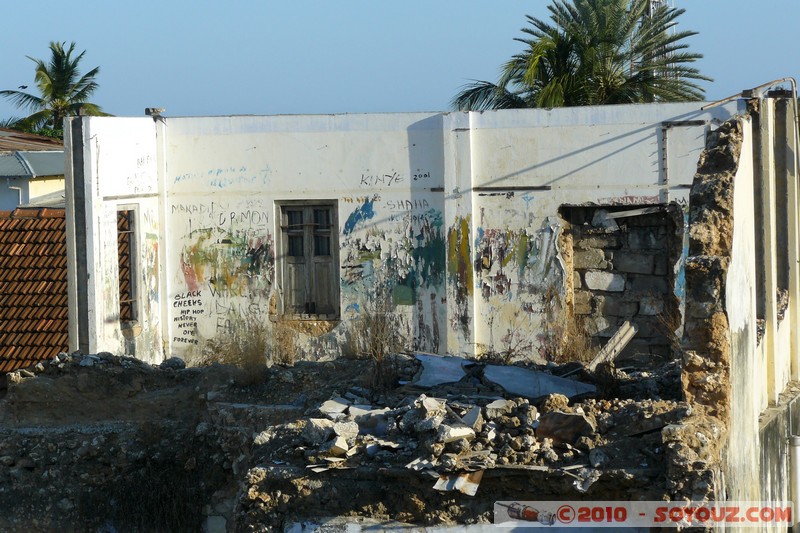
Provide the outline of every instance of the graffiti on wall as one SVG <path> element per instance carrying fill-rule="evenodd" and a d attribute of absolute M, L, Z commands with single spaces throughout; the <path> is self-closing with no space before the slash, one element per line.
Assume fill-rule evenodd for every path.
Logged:
<path fill-rule="evenodd" d="M 561 279 L 563 271 L 559 261 L 556 241 L 560 228 L 558 223 L 545 220 L 541 227 L 533 231 L 529 228 L 515 229 L 490 229 L 478 228 L 476 237 L 474 267 L 477 287 L 484 299 L 496 295 L 510 301 L 513 296 L 540 293 Z M 511 287 L 517 287 L 514 292 Z"/>
<path fill-rule="evenodd" d="M 229 166 L 214 168 L 201 171 L 189 172 L 177 175 L 173 177 L 173 185 L 186 181 L 194 183 L 202 183 L 218 189 L 225 189 L 230 187 L 243 186 L 263 186 L 268 184 L 272 171 L 269 165 L 259 169 L 251 169 L 244 165 L 229 165 Z"/>
<path fill-rule="evenodd" d="M 565 273 L 557 245 L 561 227 L 557 220 L 546 218 L 534 226 L 523 228 L 477 228 L 473 263 L 475 280 L 475 289 L 480 296 L 475 312 L 480 315 L 485 326 L 481 328 L 476 340 L 476 344 L 502 349 L 505 356 L 510 358 L 531 353 L 543 320 L 546 315 L 547 302 L 556 294 L 563 294 Z"/>
<path fill-rule="evenodd" d="M 471 237 L 470 232 L 471 214 L 464 217 L 458 217 L 455 222 L 448 230 L 447 240 L 448 288 L 448 295 L 454 304 L 454 312 L 451 321 L 451 328 L 460 329 L 465 339 L 469 339 L 472 319 L 470 310 L 472 296 L 474 292 L 473 269 L 470 259 L 472 255 L 470 245 Z"/>
<path fill-rule="evenodd" d="M 406 309 L 405 313 L 412 315 L 415 328 L 414 348 L 438 351 L 441 341 L 440 318 L 443 296 L 446 254 L 446 248 L 441 211 L 432 208 L 427 199 L 400 200 L 383 200 L 378 194 L 365 199 L 349 215 L 343 227 L 343 240 L 341 244 L 342 290 L 356 303 L 347 307 L 346 313 L 357 314 L 361 306 L 356 302 L 370 293 L 370 287 L 383 286 L 395 307 Z"/>
<path fill-rule="evenodd" d="M 177 344 L 192 345 L 197 345 L 199 342 L 197 338 L 197 327 L 198 315 L 203 315 L 202 302 L 202 291 L 197 290 L 176 294 L 171 303 L 172 308 L 173 335 L 172 342 Z"/>
<path fill-rule="evenodd" d="M 274 276 L 274 261 L 273 246 L 270 235 L 257 236 L 242 230 L 229 231 L 221 236 L 207 230 L 195 235 L 194 241 L 184 247 L 180 257 L 181 270 L 187 287 L 191 290 L 197 290 L 201 287 L 207 287 L 211 296 L 242 296 L 253 295 L 267 297 Z"/>
<path fill-rule="evenodd" d="M 237 318 L 262 314 L 267 305 L 274 280 L 275 268 L 275 247 L 269 227 L 269 214 L 261 199 L 246 198 L 232 201 L 218 200 L 203 202 L 176 202 L 171 207 L 171 215 L 185 228 L 178 257 L 179 277 L 185 290 L 176 296 L 173 306 L 180 304 L 180 308 L 172 309 L 173 342 L 197 347 L 202 339 L 228 332 Z"/>

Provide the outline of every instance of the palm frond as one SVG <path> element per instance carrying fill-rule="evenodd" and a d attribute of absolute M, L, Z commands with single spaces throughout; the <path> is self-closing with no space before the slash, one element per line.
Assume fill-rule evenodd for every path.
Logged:
<path fill-rule="evenodd" d="M 522 36 L 513 39 L 523 44 L 524 49 L 504 64 L 497 84 L 482 81 L 468 86 L 453 100 L 453 104 L 482 109 L 515 107 L 521 103 L 533 107 L 692 100 L 702 99 L 704 88 L 696 82 L 712 81 L 690 65 L 703 55 L 689 51 L 686 39 L 697 33 L 692 31 L 675 31 L 677 20 L 685 10 L 662 6 L 651 12 L 648 0 L 554 0 L 548 7 L 549 20 L 526 16 L 527 26 L 521 29 Z"/>

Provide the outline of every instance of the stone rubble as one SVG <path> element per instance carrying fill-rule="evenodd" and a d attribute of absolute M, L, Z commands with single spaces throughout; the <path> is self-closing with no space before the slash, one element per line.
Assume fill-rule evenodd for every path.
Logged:
<path fill-rule="evenodd" d="M 314 504 L 332 513 L 351 513 L 371 490 L 394 486 L 400 493 L 380 496 L 413 523 L 475 520 L 489 512 L 489 502 L 536 487 L 551 495 L 616 490 L 629 490 L 657 498 L 696 494 L 707 480 L 705 473 L 685 474 L 704 458 L 686 444 L 703 442 L 686 420 L 698 415 L 684 401 L 657 398 L 668 395 L 671 366 L 661 372 L 617 371 L 617 391 L 628 391 L 632 397 L 575 397 L 553 394 L 534 399 L 511 395 L 466 376 L 464 383 L 449 383 L 420 391 L 412 379 L 421 364 L 412 357 L 398 358 L 398 379 L 410 384 L 377 393 L 364 387 L 359 379 L 369 362 L 297 363 L 294 367 L 270 369 L 259 392 L 237 386 L 234 374 L 222 367 L 182 368 L 177 361 L 155 367 L 134 359 L 101 354 L 87 356 L 63 354 L 37 369 L 8 374 L 6 399 L 0 402 L 0 423 L 5 424 L 0 442 L 0 476 L 6 483 L 0 496 L 30 499 L 30 512 L 19 512 L 16 519 L 29 521 L 37 513 L 51 520 L 75 520 L 95 498 L 110 491 L 115 479 L 120 490 L 140 482 L 142 475 L 156 476 L 150 465 L 175 479 L 162 482 L 171 488 L 176 480 L 204 477 L 186 497 L 203 504 L 193 512 L 214 524 L 236 524 L 237 529 L 271 530 Z M 65 497 L 53 500 L 49 511 L 42 510 L 33 495 L 41 488 Z M 359 515 L 380 517 L 387 512 L 376 503 L 359 508 Z M 34 436 L 20 437 L 17 420 L 41 427 Z M 711 421 L 699 430 L 710 448 L 716 440 Z M 53 426 L 66 428 L 66 436 L 46 432 Z M 125 510 L 104 508 L 104 512 L 114 514 Z M 567 371 L 552 365 L 547 372 Z"/>

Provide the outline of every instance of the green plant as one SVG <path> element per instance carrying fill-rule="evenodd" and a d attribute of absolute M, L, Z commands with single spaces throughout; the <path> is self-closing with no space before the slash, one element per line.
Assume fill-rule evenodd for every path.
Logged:
<path fill-rule="evenodd" d="M 662 5 L 654 9 L 649 0 L 555 0 L 549 7 L 550 21 L 527 16 L 529 26 L 520 30 L 526 35 L 516 39 L 526 47 L 503 64 L 499 82 L 476 81 L 464 88 L 453 100 L 453 107 L 460 110 L 519 108 L 544 108 L 565 106 L 701 100 L 705 90 L 696 82 L 711 80 L 690 65 L 703 55 L 687 51 L 685 39 L 697 33 L 690 31 L 675 31 L 677 19 L 685 10 Z"/>
<path fill-rule="evenodd" d="M 82 75 L 79 71 L 79 65 L 86 52 L 76 53 L 74 42 L 67 46 L 65 42 L 51 42 L 49 46 L 50 52 L 49 62 L 28 56 L 35 64 L 35 84 L 40 96 L 16 90 L 0 90 L 0 95 L 7 98 L 18 107 L 34 111 L 30 115 L 15 122 L 13 127 L 29 132 L 60 137 L 63 119 L 68 116 L 83 115 L 107 116 L 100 107 L 87 101 L 98 87 L 96 77 L 99 72 L 99 66 Z"/>

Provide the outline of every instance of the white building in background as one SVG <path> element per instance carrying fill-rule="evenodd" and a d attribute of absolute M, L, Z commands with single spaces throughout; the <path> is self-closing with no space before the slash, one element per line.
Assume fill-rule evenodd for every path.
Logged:
<path fill-rule="evenodd" d="M 0 210 L 12 210 L 19 206 L 35 203 L 38 199 L 54 194 L 61 194 L 60 205 L 63 206 L 64 176 L 65 157 L 63 150 L 50 150 L 48 151 L 18 151 L 0 152 Z"/>

